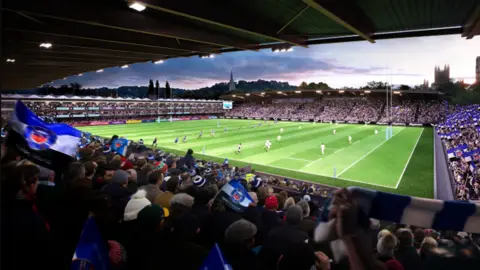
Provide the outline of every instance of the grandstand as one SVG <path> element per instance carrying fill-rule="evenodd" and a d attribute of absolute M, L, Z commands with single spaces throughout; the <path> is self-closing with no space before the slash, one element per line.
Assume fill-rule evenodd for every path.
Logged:
<path fill-rule="evenodd" d="M 453 106 L 443 101 L 445 97 L 434 91 L 392 91 L 391 102 L 386 102 L 385 91 L 361 89 L 273 91 L 232 92 L 218 100 L 146 99 L 64 96 L 1 95 L 1 233 L 2 245 L 0 265 L 4 269 L 187 270 L 207 269 L 328 270 L 440 270 L 447 269 L 478 270 L 480 265 L 480 207 L 478 203 L 480 171 L 479 105 Z M 128 68 L 131 64 L 149 62 L 159 64 L 177 57 L 196 57 L 212 59 L 215 55 L 238 51 L 290 52 L 294 46 L 356 41 L 375 42 L 382 39 L 454 34 L 470 39 L 480 34 L 480 8 L 478 0 L 355 1 L 289 0 L 235 1 L 139 0 L 105 1 L 81 0 L 18 1 L 2 1 L 2 60 L 0 64 L 0 90 L 32 89 L 74 75 L 102 75 L 104 68 Z M 264 149 L 266 139 L 273 141 L 271 150 Z"/>

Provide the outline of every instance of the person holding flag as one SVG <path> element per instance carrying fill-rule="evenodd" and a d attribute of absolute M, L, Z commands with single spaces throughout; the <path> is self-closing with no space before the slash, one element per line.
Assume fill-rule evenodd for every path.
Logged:
<path fill-rule="evenodd" d="M 116 153 L 123 156 L 126 156 L 128 146 L 130 142 L 125 138 L 123 136 L 112 141 L 111 150 Z"/>
<path fill-rule="evenodd" d="M 67 167 L 69 162 L 73 161 L 78 149 L 78 144 L 81 140 L 82 136 L 82 132 L 66 124 L 61 123 L 47 124 L 36 115 L 21 101 L 17 101 L 15 105 L 15 110 L 12 115 L 9 123 L 9 127 L 6 145 L 10 147 L 31 161 L 37 164 L 53 170 L 63 170 Z"/>

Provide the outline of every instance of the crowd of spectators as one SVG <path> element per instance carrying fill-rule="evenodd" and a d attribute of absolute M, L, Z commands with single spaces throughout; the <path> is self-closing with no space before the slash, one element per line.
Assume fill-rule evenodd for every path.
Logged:
<path fill-rule="evenodd" d="M 417 122 L 420 123 L 437 123 L 443 120 L 445 116 L 446 112 L 443 104 L 439 102 L 421 102 L 424 103 L 420 105 L 418 111 Z"/>
<path fill-rule="evenodd" d="M 414 102 L 408 100 L 406 101 L 393 101 L 390 110 L 385 108 L 379 121 L 382 122 L 407 123 L 416 123 L 416 117 L 418 106 L 423 104 Z"/>
<path fill-rule="evenodd" d="M 205 160 L 195 160 L 193 151 L 189 150 L 185 156 L 179 156 L 135 144 L 131 145 L 126 157 L 113 153 L 109 147 L 111 140 L 95 140 L 78 151 L 78 161 L 73 162 L 63 171 L 52 171 L 23 159 L 2 144 L 1 203 L 2 267 L 6 269 L 69 269 L 83 225 L 87 219 L 93 218 L 98 226 L 104 246 L 108 249 L 110 269 L 200 269 L 214 244 L 218 243 L 227 263 L 234 269 L 293 269 L 297 270 L 326 269 L 449 269 L 454 266 L 460 269 L 479 269 L 479 239 L 477 235 L 452 232 L 441 232 L 397 224 L 384 223 L 371 219 L 368 227 L 360 226 L 360 209 L 347 190 L 336 190 L 295 180 L 283 179 L 255 172 L 249 168 L 233 168 L 226 161 L 221 164 Z M 322 215 L 335 220 L 335 233 L 346 245 L 347 258 L 335 258 L 328 242 L 315 242 L 314 231 Z M 230 181 L 240 181 L 252 199 L 252 203 L 241 212 L 223 201 L 216 199 L 216 194 Z M 324 201 L 331 201 L 330 207 L 324 208 Z"/>
<path fill-rule="evenodd" d="M 82 117 L 88 117 L 101 115 L 102 117 L 117 116 L 121 116 L 125 117 L 143 115 L 143 116 L 154 115 L 168 115 L 187 114 L 191 115 L 196 114 L 219 114 L 224 112 L 222 102 L 166 102 L 144 101 L 140 102 L 136 101 L 127 102 L 123 101 L 113 102 L 97 101 L 99 102 L 65 101 L 24 101 L 25 105 L 31 109 L 36 115 L 41 116 L 63 118 L 78 118 L 78 115 L 85 115 Z M 8 115 L 13 109 L 15 103 L 12 99 L 11 101 L 2 102 L 2 115 Z"/>
<path fill-rule="evenodd" d="M 302 103 L 297 102 L 267 103 L 246 103 L 234 106 L 232 110 L 227 112 L 225 116 L 232 117 L 267 118 L 288 119 L 311 120 L 327 122 L 332 121 L 371 122 L 389 122 L 412 123 L 437 123 L 442 117 L 445 111 L 439 110 L 441 104 L 435 101 L 429 102 L 399 101 L 395 101 L 390 111 L 392 115 L 387 117 L 387 110 L 385 104 L 385 100 L 364 98 L 326 98 Z"/>
<path fill-rule="evenodd" d="M 452 172 L 455 183 L 455 199 L 460 200 L 480 200 L 480 143 L 480 134 L 477 128 L 480 119 L 480 115 L 478 109 L 478 105 L 470 105 L 468 106 L 453 106 L 450 114 L 446 116 L 446 121 L 437 127 L 437 132 L 442 139 L 446 150 L 449 155 L 449 167 Z"/>

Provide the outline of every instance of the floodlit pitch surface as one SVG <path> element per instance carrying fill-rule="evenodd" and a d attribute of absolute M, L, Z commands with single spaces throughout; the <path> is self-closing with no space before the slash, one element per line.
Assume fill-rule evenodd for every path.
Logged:
<path fill-rule="evenodd" d="M 206 120 L 117 125 L 84 127 L 79 129 L 101 136 L 110 137 L 116 134 L 137 142 L 141 137 L 150 146 L 155 136 L 158 138 L 159 148 L 182 154 L 189 148 L 193 149 L 197 158 L 212 159 L 221 163 L 226 157 L 233 166 L 244 166 L 251 163 L 256 170 L 283 176 L 341 187 L 350 186 L 358 186 L 402 194 L 431 198 L 433 194 L 433 129 L 420 127 L 393 127 L 393 138 L 386 140 L 386 126 L 366 125 L 290 122 L 280 122 L 275 125 L 271 120 L 267 126 L 261 120 Z M 267 139 L 273 143 L 269 152 L 265 152 L 264 145 Z M 240 154 L 236 153 L 238 143 L 242 143 L 242 150 Z M 322 156 L 320 144 L 325 143 L 325 152 Z M 203 129 L 203 137 L 199 140 L 198 135 Z M 181 141 L 186 134 L 187 138 L 186 144 Z M 352 136 L 352 143 L 348 143 L 348 136 Z M 180 140 L 178 144 L 173 143 L 176 137 Z M 255 128 L 251 127 L 260 123 L 263 125 Z M 211 136 L 211 130 L 215 130 L 215 136 Z M 277 141 L 277 135 L 281 135 L 281 140 Z M 379 131 L 378 135 L 373 134 L 375 130 Z M 280 134 L 281 127 L 285 131 Z M 205 148 L 205 155 L 201 154 Z M 335 136 L 332 130 L 336 130 Z M 224 132 L 225 127 L 228 131 Z"/>

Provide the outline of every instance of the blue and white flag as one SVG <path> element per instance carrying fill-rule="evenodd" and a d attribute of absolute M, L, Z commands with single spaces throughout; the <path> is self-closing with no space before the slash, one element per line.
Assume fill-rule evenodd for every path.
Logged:
<path fill-rule="evenodd" d="M 205 270 L 230 270 L 233 268 L 229 265 L 228 265 L 218 245 L 219 244 L 215 244 L 208 255 L 200 269 Z"/>
<path fill-rule="evenodd" d="M 248 192 L 240 182 L 239 180 L 231 180 L 223 186 L 221 190 L 217 194 L 214 199 L 215 200 L 219 199 L 223 201 L 229 208 L 237 212 L 241 212 L 250 205 L 253 201 L 251 197 L 249 196 Z"/>
<path fill-rule="evenodd" d="M 112 142 L 111 149 L 113 151 L 120 155 L 125 156 L 126 156 L 127 149 L 129 144 L 129 141 L 125 138 L 119 138 Z"/>
<path fill-rule="evenodd" d="M 91 216 L 85 223 L 71 263 L 71 270 L 81 270 L 85 269 L 104 270 L 109 270 L 110 266 L 109 255 L 107 243 L 102 237 L 97 225 Z"/>
<path fill-rule="evenodd" d="M 7 144 L 28 159 L 37 164 L 54 170 L 59 169 L 64 169 L 68 163 L 74 160 L 82 135 L 80 131 L 66 124 L 59 123 L 47 124 L 25 106 L 21 101 L 17 101 L 15 107 L 15 111 L 10 120 L 9 124 L 10 128 L 7 139 Z"/>
<path fill-rule="evenodd" d="M 417 226 L 425 228 L 430 228 L 438 230 L 447 230 L 460 231 L 474 233 L 480 233 L 480 206 L 470 202 L 454 201 L 446 201 L 420 198 L 393 194 L 355 187 L 349 188 L 362 210 L 368 217 L 386 221 Z"/>

